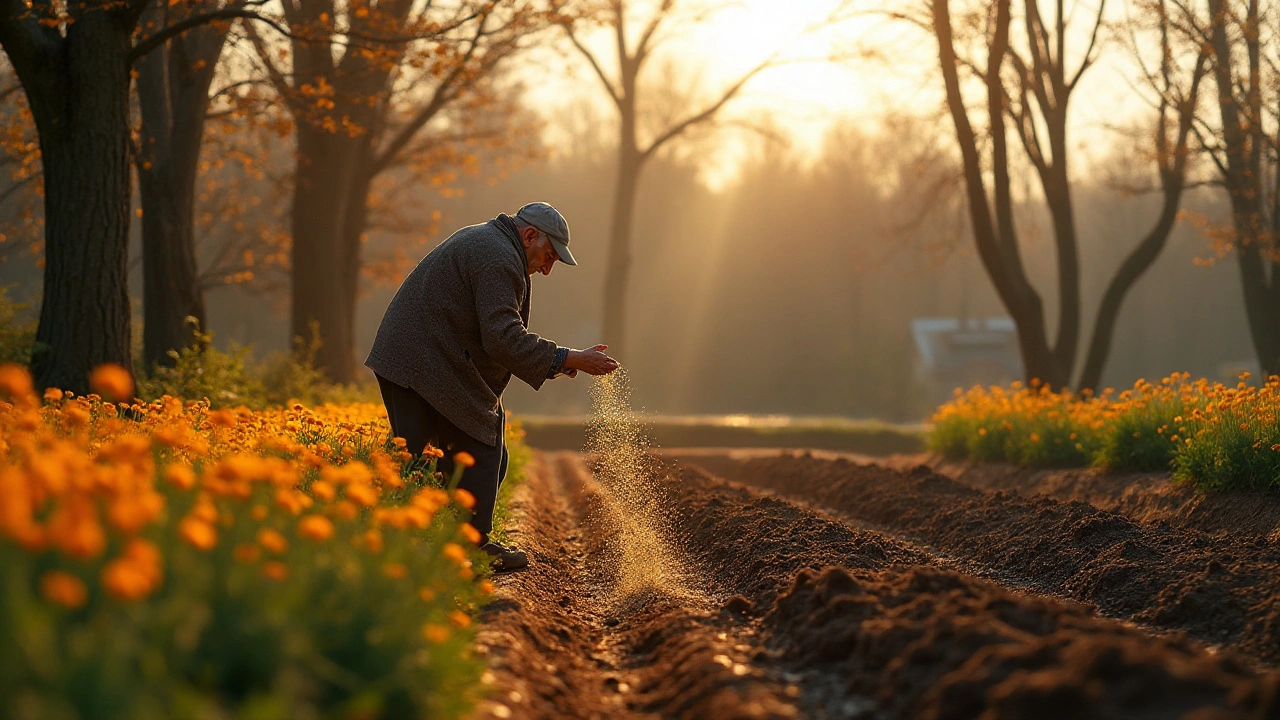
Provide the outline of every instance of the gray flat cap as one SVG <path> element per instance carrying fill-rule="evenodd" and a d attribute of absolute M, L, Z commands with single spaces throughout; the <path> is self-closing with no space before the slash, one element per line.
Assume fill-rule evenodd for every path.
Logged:
<path fill-rule="evenodd" d="M 566 220 L 553 206 L 544 202 L 531 202 L 520 208 L 516 213 L 516 217 L 546 234 L 557 253 L 561 262 L 571 265 L 577 264 L 568 247 L 570 239 L 570 231 Z"/>

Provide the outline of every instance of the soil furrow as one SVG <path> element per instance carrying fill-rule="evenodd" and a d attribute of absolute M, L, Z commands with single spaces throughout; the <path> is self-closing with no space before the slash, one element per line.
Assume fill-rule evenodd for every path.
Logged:
<path fill-rule="evenodd" d="M 1198 640 L 1243 652 L 1268 665 L 1280 661 L 1280 550 L 1261 537 L 1236 538 L 1177 527 L 1143 525 L 1114 512 L 1104 511 L 1084 503 L 977 490 L 920 466 L 908 472 L 843 460 L 786 455 L 744 460 L 689 458 L 686 463 L 706 467 L 719 475 L 824 507 L 838 515 L 869 522 L 888 531 L 908 535 L 953 556 L 980 564 L 996 576 L 1013 576 L 1042 592 L 1096 605 L 1104 614 L 1165 630 L 1184 632 Z"/>
<path fill-rule="evenodd" d="M 560 718 L 653 717 L 798 718 L 786 685 L 766 676 L 750 662 L 755 645 L 736 636 L 735 626 L 715 612 L 712 598 L 673 582 L 664 587 L 633 585 L 621 573 L 618 528 L 598 487 L 578 455 L 539 456 L 530 469 L 530 480 L 517 493 L 514 509 L 518 527 L 513 535 L 530 555 L 530 569 L 497 578 L 497 595 L 484 612 L 476 644 L 487 657 L 496 694 L 480 710 L 479 717 Z"/>
<path fill-rule="evenodd" d="M 1280 496 L 1272 492 L 1236 490 L 1230 492 L 1206 493 L 1172 481 L 1168 473 L 1108 473 L 1092 468 L 1048 469 L 1025 468 L 1003 463 L 979 463 L 950 461 L 935 454 L 887 457 L 882 464 L 902 470 L 925 463 L 938 472 L 969 486 L 992 491 L 1001 490 L 1028 496 L 1043 495 L 1066 501 L 1086 502 L 1100 509 L 1115 511 L 1143 524 L 1162 524 L 1245 538 L 1263 535 L 1273 542 L 1280 541 Z"/>
<path fill-rule="evenodd" d="M 607 537 L 625 524 L 607 520 L 606 501 L 578 459 L 563 454 L 539 465 L 516 505 L 516 522 L 536 564 L 529 571 L 500 578 L 499 600 L 489 609 L 480 638 L 500 693 L 481 713 L 488 717 L 692 717 L 1019 718 L 1270 717 L 1280 711 L 1280 681 L 1275 675 L 1259 678 L 1242 662 L 1176 638 L 1157 638 L 1097 615 L 1081 604 L 1019 594 L 944 567 L 890 536 L 846 526 L 793 503 L 700 473 L 650 468 L 652 490 L 662 506 L 672 508 L 667 544 L 679 583 L 649 593 L 616 594 L 625 583 Z M 515 687 L 522 702 L 510 702 Z"/>

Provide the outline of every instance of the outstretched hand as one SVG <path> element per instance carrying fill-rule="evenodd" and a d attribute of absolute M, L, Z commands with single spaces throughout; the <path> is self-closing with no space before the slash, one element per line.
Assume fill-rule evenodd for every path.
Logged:
<path fill-rule="evenodd" d="M 570 350 L 564 362 L 565 373 L 570 377 L 575 377 L 578 370 L 594 375 L 602 375 L 610 373 L 618 368 L 618 362 L 603 352 L 609 346 L 601 344 L 585 350 Z"/>

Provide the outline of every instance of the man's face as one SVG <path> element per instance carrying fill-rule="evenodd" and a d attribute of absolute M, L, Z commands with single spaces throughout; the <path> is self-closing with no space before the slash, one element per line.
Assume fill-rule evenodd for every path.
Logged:
<path fill-rule="evenodd" d="M 534 228 L 526 227 L 522 232 L 522 242 L 525 248 L 527 263 L 527 273 L 531 275 L 539 272 L 544 275 L 549 275 L 559 257 L 551 243 Z"/>

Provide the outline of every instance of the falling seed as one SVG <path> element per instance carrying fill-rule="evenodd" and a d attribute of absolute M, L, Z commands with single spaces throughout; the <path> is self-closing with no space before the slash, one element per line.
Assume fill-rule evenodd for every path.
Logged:
<path fill-rule="evenodd" d="M 733 667 L 733 674 L 736 676 L 741 676 L 747 674 L 749 670 L 746 665 L 740 664 L 734 664 Z"/>
<path fill-rule="evenodd" d="M 670 592 L 682 586 L 678 566 L 672 558 L 664 538 L 670 535 L 669 509 L 663 505 L 649 455 L 652 443 L 645 433 L 643 424 L 631 408 L 629 383 L 625 370 L 621 368 L 610 374 L 596 377 L 591 387 L 592 413 L 588 420 L 586 451 L 595 457 L 593 471 L 602 489 L 603 511 L 618 531 L 610 549 L 619 569 L 619 590 L 625 597 L 652 590 Z"/>
<path fill-rule="evenodd" d="M 713 657 L 713 661 L 727 668 L 731 667 L 734 663 L 728 656 L 720 654 L 722 655 L 716 655 Z"/>
<path fill-rule="evenodd" d="M 513 703 L 519 703 L 523 700 L 521 693 L 513 690 L 508 695 L 509 700 Z"/>
<path fill-rule="evenodd" d="M 492 715 L 498 718 L 510 718 L 512 714 L 511 710 L 507 707 L 503 705 L 496 705 L 491 710 Z"/>

